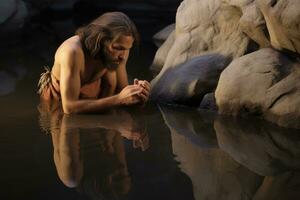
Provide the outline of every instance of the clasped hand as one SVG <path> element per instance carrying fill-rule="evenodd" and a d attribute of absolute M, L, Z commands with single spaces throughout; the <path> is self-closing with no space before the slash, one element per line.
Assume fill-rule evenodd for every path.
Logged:
<path fill-rule="evenodd" d="M 147 102 L 148 101 L 151 88 L 151 86 L 149 82 L 145 80 L 142 80 L 134 79 L 134 83 L 135 84 L 126 86 L 118 95 L 121 101 L 121 104 L 124 105 L 130 105 L 138 103 L 142 103 L 143 104 Z"/>

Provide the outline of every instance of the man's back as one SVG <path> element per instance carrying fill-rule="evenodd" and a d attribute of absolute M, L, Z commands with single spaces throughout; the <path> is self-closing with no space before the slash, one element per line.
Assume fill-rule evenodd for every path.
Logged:
<path fill-rule="evenodd" d="M 78 67 L 80 68 L 76 70 L 82 71 L 84 67 L 84 54 L 81 46 L 79 37 L 77 36 L 73 36 L 64 41 L 58 48 L 55 54 L 53 67 L 52 68 L 52 75 L 54 75 L 59 81 L 60 79 L 61 70 L 72 70 L 70 69 L 64 69 L 67 68 L 74 67 Z M 73 62 L 77 63 L 77 65 L 70 66 L 68 63 L 72 63 Z"/>

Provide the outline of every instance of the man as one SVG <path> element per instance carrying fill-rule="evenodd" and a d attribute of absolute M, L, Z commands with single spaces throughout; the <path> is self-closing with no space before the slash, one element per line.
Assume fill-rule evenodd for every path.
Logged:
<path fill-rule="evenodd" d="M 150 84 L 146 81 L 134 80 L 134 85 L 128 85 L 126 65 L 130 50 L 134 42 L 138 40 L 138 33 L 136 28 L 132 21 L 124 14 L 120 12 L 106 13 L 96 19 L 89 24 L 77 30 L 76 35 L 64 41 L 56 51 L 54 64 L 51 71 L 49 69 L 41 75 L 39 83 L 39 94 L 43 100 L 61 100 L 63 111 L 68 114 L 73 113 L 81 113 L 100 112 L 106 109 L 122 105 L 130 105 L 147 102 L 149 96 Z"/>

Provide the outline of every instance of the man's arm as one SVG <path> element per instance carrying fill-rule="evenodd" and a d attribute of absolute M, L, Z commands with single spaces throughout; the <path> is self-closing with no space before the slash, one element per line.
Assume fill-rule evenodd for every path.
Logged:
<path fill-rule="evenodd" d="M 100 98 L 112 96 L 117 93 L 116 89 L 117 85 L 117 80 L 116 71 L 114 70 L 109 70 L 103 75 L 101 85 L 101 91 Z"/>
<path fill-rule="evenodd" d="M 122 61 L 116 71 L 117 83 L 117 90 L 119 91 L 121 90 L 128 85 L 128 81 L 127 72 L 126 66 L 130 50 L 126 51 L 126 52 L 124 60 Z M 136 80 L 135 78 L 134 83 L 134 84 L 144 88 L 143 93 L 140 93 L 139 96 L 143 102 L 149 101 L 148 100 L 151 87 L 151 86 L 149 82 L 145 80 L 141 81 L 142 80 Z"/>
<path fill-rule="evenodd" d="M 119 65 L 116 70 L 108 70 L 102 78 L 102 82 L 103 88 L 101 88 L 101 93 L 100 98 L 102 97 L 106 97 L 111 96 L 119 92 L 128 85 L 128 80 L 127 76 L 126 65 L 129 53 L 129 51 L 127 51 L 123 60 Z"/>
<path fill-rule="evenodd" d="M 73 113 L 81 113 L 100 112 L 106 109 L 117 106 L 122 105 L 130 105 L 140 102 L 136 94 L 141 92 L 141 87 L 137 87 L 133 85 L 124 88 L 120 94 L 109 97 L 99 99 L 95 100 L 81 100 L 79 99 L 81 84 L 80 75 L 80 71 L 84 65 L 84 58 L 83 53 L 76 50 L 70 50 L 64 54 L 61 61 L 60 72 L 60 89 L 62 101 L 63 111 L 68 114 Z"/>
<path fill-rule="evenodd" d="M 129 55 L 129 51 L 130 50 L 126 51 L 123 61 L 122 61 L 116 70 L 117 86 L 117 91 L 120 91 L 128 85 L 128 80 L 126 66 Z"/>

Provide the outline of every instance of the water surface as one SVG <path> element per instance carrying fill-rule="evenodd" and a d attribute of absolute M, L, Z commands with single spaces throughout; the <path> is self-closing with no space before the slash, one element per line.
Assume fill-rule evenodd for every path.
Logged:
<path fill-rule="evenodd" d="M 43 65 L 50 65 L 53 61 L 52 56 L 60 41 L 51 36 L 36 33 L 34 40 L 22 43 L 13 48 L 1 49 L 0 72 L 0 103 L 1 107 L 0 118 L 0 148 L 1 170 L 0 199 L 94 199 L 109 198 L 132 199 L 175 199 L 195 200 L 210 199 L 215 200 L 254 199 L 300 199 L 300 181 L 299 176 L 300 160 L 300 141 L 299 130 L 285 129 L 258 119 L 248 118 L 237 119 L 217 115 L 211 112 L 189 108 L 158 105 L 150 103 L 144 107 L 117 110 L 107 113 L 92 115 L 64 115 L 59 109 L 49 113 L 39 102 L 35 89 Z M 133 54 L 128 66 L 129 78 L 151 79 L 151 74 L 148 69 L 156 49 L 151 44 L 142 44 L 140 53 Z"/>

